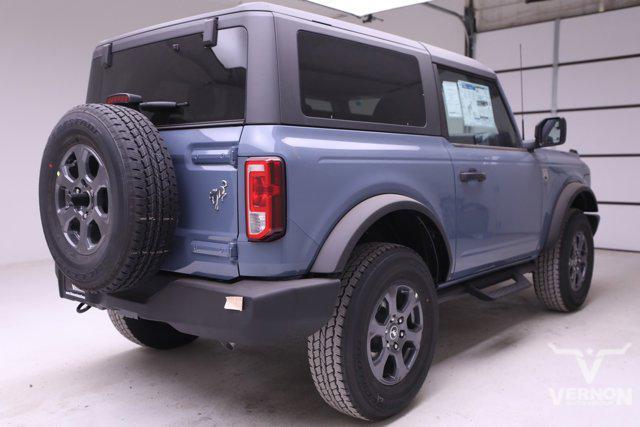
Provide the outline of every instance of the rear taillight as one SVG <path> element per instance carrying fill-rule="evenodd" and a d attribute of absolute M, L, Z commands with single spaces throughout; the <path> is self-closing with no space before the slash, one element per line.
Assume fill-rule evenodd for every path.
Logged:
<path fill-rule="evenodd" d="M 142 99 L 140 95 L 125 93 L 119 93 L 113 94 L 108 96 L 105 101 L 108 104 L 118 105 L 137 104 L 141 103 Z"/>
<path fill-rule="evenodd" d="M 257 157 L 248 159 L 245 164 L 246 208 L 247 238 L 251 241 L 265 241 L 272 240 L 282 237 L 285 232 L 286 214 L 285 173 L 283 160 L 276 157 Z"/>

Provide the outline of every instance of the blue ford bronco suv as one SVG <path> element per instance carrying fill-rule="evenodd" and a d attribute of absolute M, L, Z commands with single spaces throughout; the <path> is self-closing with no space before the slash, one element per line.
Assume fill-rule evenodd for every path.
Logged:
<path fill-rule="evenodd" d="M 425 44 L 351 24 L 266 3 L 252 3 L 151 27 L 104 41 L 94 50 L 86 103 L 67 112 L 53 130 L 43 153 L 39 187 L 41 217 L 46 240 L 56 265 L 60 296 L 80 303 L 77 310 L 106 309 L 117 330 L 136 344 L 162 349 L 186 345 L 201 335 L 227 344 L 287 341 L 306 336 L 311 376 L 320 395 L 331 407 L 354 417 L 376 421 L 400 412 L 419 391 L 432 361 L 437 336 L 439 303 L 464 293 L 489 301 L 530 287 L 530 272 L 537 297 L 548 309 L 571 313 L 585 302 L 593 270 L 593 239 L 599 220 L 588 167 L 574 154 L 546 148 L 564 143 L 567 123 L 558 116 L 540 121 L 533 141 L 523 141 L 495 73 L 475 60 Z"/>

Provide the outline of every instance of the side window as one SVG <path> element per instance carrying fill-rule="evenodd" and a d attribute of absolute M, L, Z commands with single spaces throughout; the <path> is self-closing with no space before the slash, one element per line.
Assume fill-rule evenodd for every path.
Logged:
<path fill-rule="evenodd" d="M 519 147 L 519 139 L 506 108 L 495 83 L 462 72 L 439 68 L 439 74 L 443 101 L 450 142 L 456 143 L 508 147 Z"/>
<path fill-rule="evenodd" d="M 426 122 L 425 103 L 418 62 L 414 56 L 365 44 L 306 31 L 298 31 L 298 48 L 301 102 L 302 111 L 307 116 L 346 120 L 413 126 L 424 126 Z"/>

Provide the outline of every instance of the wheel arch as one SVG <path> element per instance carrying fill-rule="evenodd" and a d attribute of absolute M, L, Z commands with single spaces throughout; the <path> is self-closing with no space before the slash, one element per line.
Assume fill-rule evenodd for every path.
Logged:
<path fill-rule="evenodd" d="M 598 211 L 597 201 L 593 192 L 590 187 L 579 182 L 571 182 L 564 187 L 557 198 L 553 211 L 545 242 L 543 248 L 547 250 L 555 244 L 560 236 L 563 222 L 569 210 L 573 208 L 578 209 L 585 213 L 591 227 L 594 236 L 599 224 L 599 215 L 594 213 Z"/>
<path fill-rule="evenodd" d="M 446 280 L 451 272 L 452 256 L 450 245 L 443 228 L 436 216 L 427 206 L 412 198 L 397 194 L 382 194 L 365 200 L 348 211 L 334 227 L 322 246 L 311 268 L 311 272 L 329 274 L 343 271 L 352 252 L 360 242 L 379 241 L 402 244 L 416 250 L 430 267 L 436 283 Z M 414 226 L 419 228 L 419 232 L 415 232 Z"/>

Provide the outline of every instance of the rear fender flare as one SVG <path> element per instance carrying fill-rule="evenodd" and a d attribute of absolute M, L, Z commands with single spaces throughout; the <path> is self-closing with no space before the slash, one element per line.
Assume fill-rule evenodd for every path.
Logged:
<path fill-rule="evenodd" d="M 403 210 L 412 210 L 425 215 L 437 226 L 438 230 L 444 238 L 449 258 L 453 260 L 450 246 L 440 222 L 430 209 L 418 201 L 409 197 L 397 194 L 382 194 L 365 200 L 354 207 L 342 217 L 332 230 L 322 246 L 311 268 L 311 272 L 326 274 L 340 272 L 345 268 L 349 257 L 358 242 L 364 234 L 375 222 L 391 212 Z"/>

